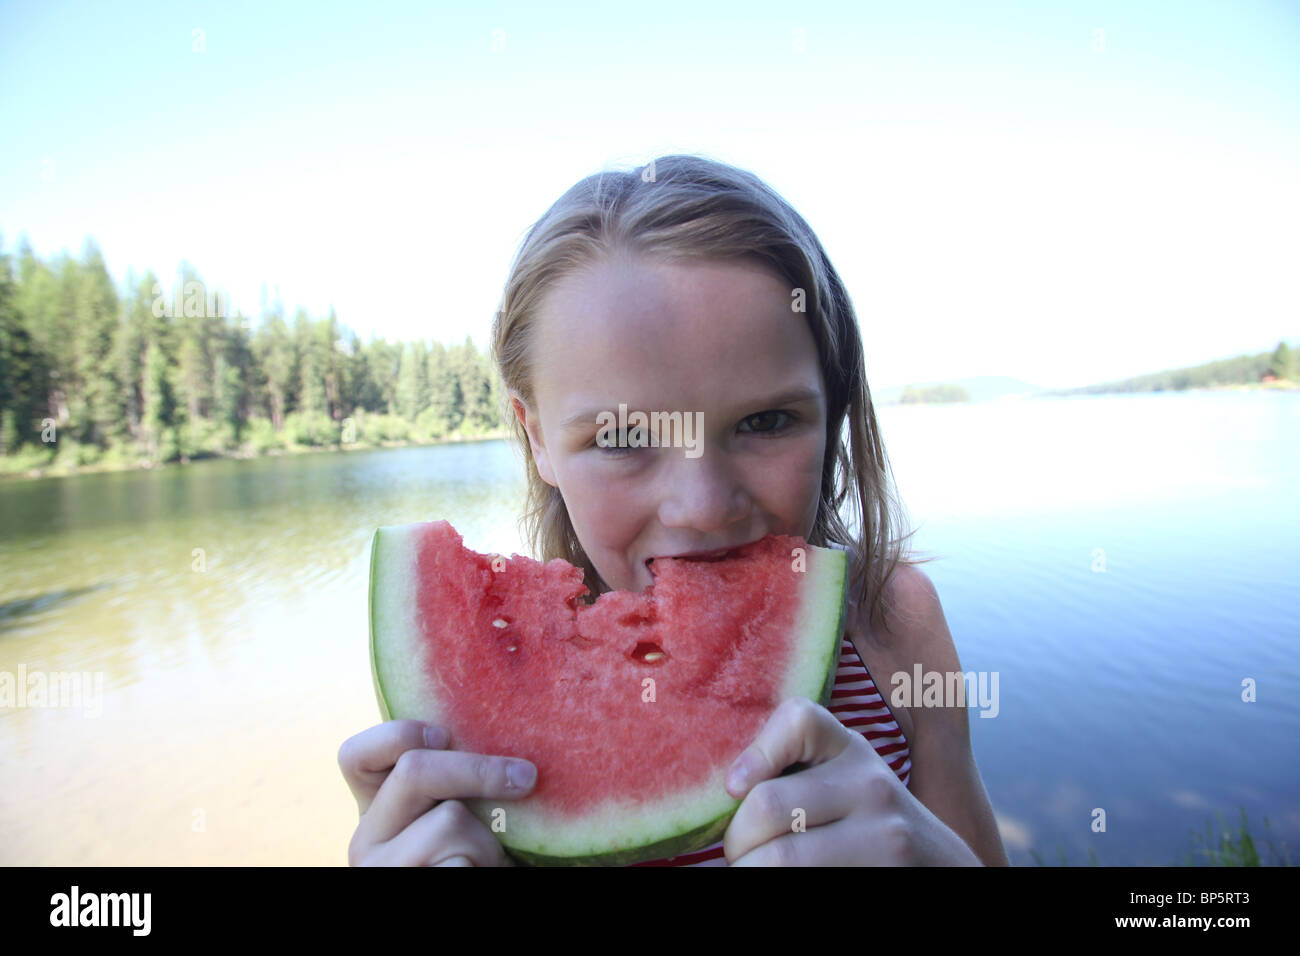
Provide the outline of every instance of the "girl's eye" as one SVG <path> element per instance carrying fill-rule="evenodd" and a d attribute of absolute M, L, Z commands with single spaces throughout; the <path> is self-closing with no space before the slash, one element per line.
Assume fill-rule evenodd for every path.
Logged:
<path fill-rule="evenodd" d="M 792 417 L 789 413 L 780 411 L 765 411 L 749 416 L 742 420 L 742 424 L 749 427 L 741 429 L 761 434 L 772 433 L 781 430 Z"/>
<path fill-rule="evenodd" d="M 596 442 L 593 446 L 598 452 L 608 457 L 622 457 L 628 454 L 632 449 L 624 445 L 602 445 Z"/>
<path fill-rule="evenodd" d="M 639 443 L 643 440 L 639 430 L 633 429 L 628 432 L 619 433 L 611 442 L 602 443 L 599 436 L 593 440 L 591 447 L 606 456 L 616 458 L 625 456 L 640 447 Z"/>

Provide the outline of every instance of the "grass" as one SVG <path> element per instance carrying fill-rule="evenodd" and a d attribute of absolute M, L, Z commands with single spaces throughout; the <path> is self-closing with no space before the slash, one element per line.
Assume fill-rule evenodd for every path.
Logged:
<path fill-rule="evenodd" d="M 49 468 L 55 456 L 54 449 L 49 446 L 37 447 L 29 445 L 23 445 L 17 452 L 7 455 L 0 455 L 0 475 L 18 475 L 34 470 L 41 470 Z"/>
<path fill-rule="evenodd" d="M 1273 839 L 1268 818 L 1264 817 L 1268 851 L 1267 856 L 1261 857 L 1256 841 L 1250 832 L 1246 811 L 1241 806 L 1241 823 L 1234 831 L 1216 810 L 1215 817 L 1218 822 L 1217 841 L 1213 821 L 1207 821 L 1204 835 L 1191 831 L 1192 848 L 1180 860 L 1174 861 L 1173 865 L 1230 867 L 1243 866 L 1294 866 L 1285 844 L 1279 849 Z M 1056 848 L 1060 866 L 1070 866 L 1063 848 L 1058 842 Z M 1096 866 L 1100 865 L 1095 849 L 1089 848 L 1087 865 Z M 1038 867 L 1047 865 L 1034 849 L 1028 851 Z"/>

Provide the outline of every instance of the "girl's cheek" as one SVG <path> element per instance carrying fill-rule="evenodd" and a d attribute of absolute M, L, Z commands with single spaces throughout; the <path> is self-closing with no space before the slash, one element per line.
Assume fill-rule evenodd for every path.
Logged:
<path fill-rule="evenodd" d="M 791 465 L 789 472 L 791 483 L 814 498 L 819 497 L 826 445 L 824 437 L 818 436 L 809 438 L 806 444 L 791 457 Z"/>
<path fill-rule="evenodd" d="M 637 491 L 637 484 L 617 469 L 599 461 L 580 461 L 574 463 L 563 488 L 570 516 L 586 549 L 599 551 L 620 550 L 629 544 L 623 539 L 633 535 L 640 519 L 636 513 L 637 503 L 644 498 Z"/>

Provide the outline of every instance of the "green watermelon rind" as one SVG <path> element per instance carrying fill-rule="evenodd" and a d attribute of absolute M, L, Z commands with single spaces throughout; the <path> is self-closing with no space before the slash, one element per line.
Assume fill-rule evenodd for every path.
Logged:
<path fill-rule="evenodd" d="M 372 536 L 369 575 L 369 588 L 367 616 L 369 627 L 369 655 L 373 684 L 383 721 L 387 722 L 393 719 L 388 707 L 379 673 L 375 627 L 375 578 L 379 552 L 380 538 L 385 529 L 379 527 Z"/>
<path fill-rule="evenodd" d="M 564 834 L 571 827 L 555 826 L 556 839 L 545 821 L 526 811 L 522 829 L 512 801 L 468 798 L 462 802 L 490 829 L 499 810 L 506 810 L 506 831 L 494 833 L 513 860 L 526 865 L 571 866 L 624 865 L 689 853 L 719 842 L 740 804 L 722 786 L 726 767 L 719 769 L 712 780 L 688 792 L 681 802 L 697 808 L 684 814 L 662 803 L 597 846 L 588 831 Z M 801 585 L 800 614 L 795 630 L 799 646 L 793 654 L 794 664 L 782 687 L 782 697 L 805 696 L 825 706 L 831 700 L 844 624 L 845 598 L 848 586 L 847 557 L 843 551 L 807 546 L 807 582 Z M 436 690 L 411 669 L 392 662 L 386 682 L 376 639 L 378 630 L 394 627 L 392 615 L 412 605 L 399 599 L 404 590 L 398 580 L 376 581 L 381 551 L 388 567 L 414 567 L 415 525 L 379 528 L 372 539 L 369 607 L 371 672 L 383 720 L 415 713 L 404 703 L 436 701 Z M 669 827 L 655 819 L 675 813 L 684 829 L 669 838 L 647 843 L 643 834 L 664 831 Z M 638 808 L 612 809 L 611 817 L 624 821 Z M 421 713 L 418 719 L 439 723 L 439 714 Z M 415 622 L 407 619 L 395 625 L 415 629 Z M 387 601 L 375 600 L 386 590 Z"/>
<path fill-rule="evenodd" d="M 531 866 L 625 866 L 656 859 L 667 859 L 701 849 L 721 840 L 731 820 L 740 804 L 740 800 L 732 800 L 733 805 L 727 812 L 694 830 L 650 845 L 593 856 L 553 856 L 517 848 L 505 847 L 507 853 L 520 864 Z"/>

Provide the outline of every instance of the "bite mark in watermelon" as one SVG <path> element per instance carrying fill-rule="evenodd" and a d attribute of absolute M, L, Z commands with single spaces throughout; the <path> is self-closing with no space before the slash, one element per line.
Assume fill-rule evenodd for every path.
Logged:
<path fill-rule="evenodd" d="M 719 840 L 740 802 L 725 792 L 725 774 L 782 700 L 794 695 L 829 702 L 842 632 L 848 560 L 842 551 L 811 546 L 799 537 L 769 536 L 716 560 L 658 559 L 651 565 L 655 581 L 642 592 L 609 592 L 586 606 L 582 571 L 559 558 L 545 563 L 516 555 L 509 560 L 468 550 L 451 524 L 441 521 L 379 528 L 372 543 L 370 593 L 371 661 L 383 719 L 412 718 L 445 726 L 456 750 L 529 759 L 539 768 L 535 791 L 522 801 L 466 800 L 466 806 L 492 828 L 512 857 L 533 864 L 624 864 L 689 852 Z"/>

